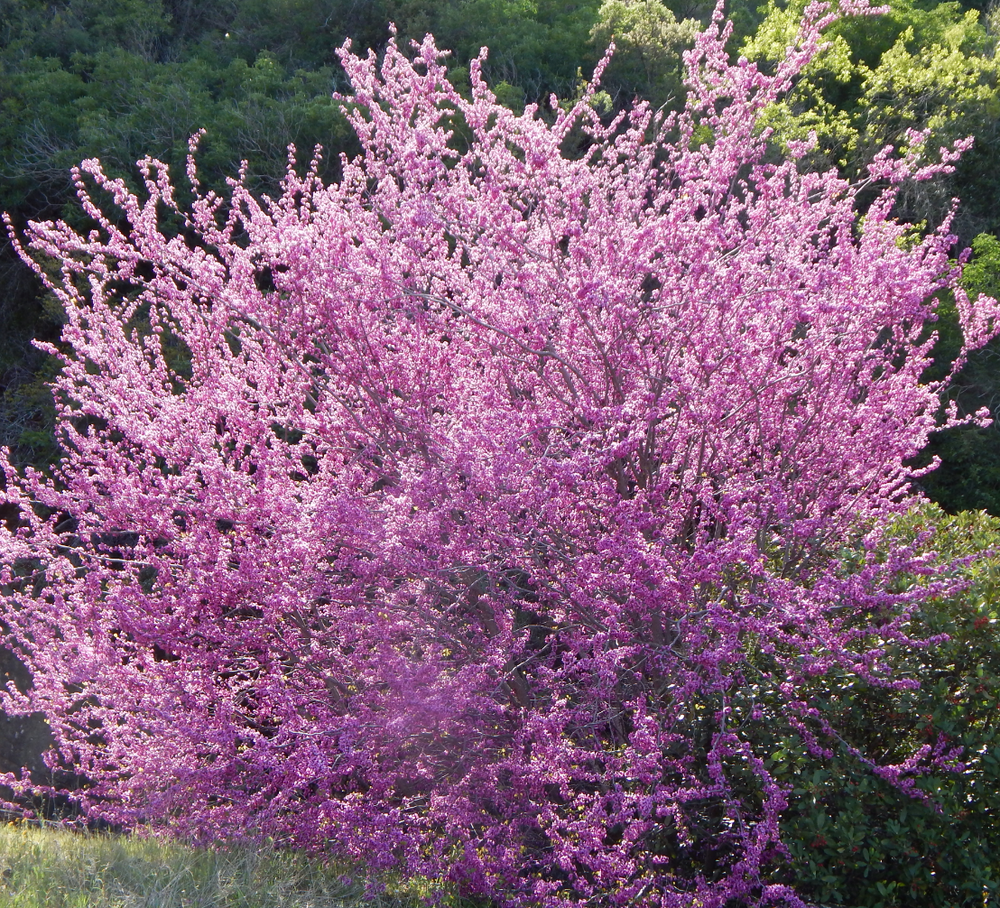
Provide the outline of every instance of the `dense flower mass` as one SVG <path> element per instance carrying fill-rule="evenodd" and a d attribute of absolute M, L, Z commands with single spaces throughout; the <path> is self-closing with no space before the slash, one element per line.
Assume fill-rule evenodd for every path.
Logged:
<path fill-rule="evenodd" d="M 364 150 L 331 186 L 291 165 L 280 199 L 259 201 L 236 179 L 228 201 L 200 188 L 192 160 L 193 204 L 180 206 L 164 166 L 147 159 L 141 196 L 88 160 L 76 177 L 92 233 L 46 221 L 28 231 L 34 257 L 62 262 L 54 289 L 67 309 L 56 394 L 63 459 L 51 477 L 1 463 L 5 500 L 20 512 L 0 530 L 5 625 L 34 679 L 29 691 L 8 690 L 7 710 L 45 712 L 58 742 L 50 760 L 88 780 L 75 796 L 89 815 L 120 823 L 148 822 L 197 837 L 252 833 L 456 882 L 507 905 L 704 905 L 798 900 L 766 874 L 782 851 L 776 822 L 787 801 L 754 737 L 768 723 L 797 731 L 815 752 L 840 745 L 801 683 L 833 669 L 888 686 L 884 644 L 907 641 L 907 615 L 936 587 L 915 550 L 886 542 L 886 527 L 911 504 L 908 464 L 940 422 L 940 386 L 923 386 L 935 293 L 954 292 L 970 348 L 990 336 L 995 301 L 968 302 L 958 287 L 947 224 L 923 238 L 891 217 L 899 183 L 949 168 L 954 152 L 922 166 L 919 146 L 879 156 L 864 187 L 769 159 L 757 118 L 815 52 L 830 14 L 814 4 L 789 55 L 772 75 L 728 58 L 720 16 L 688 55 L 690 98 L 682 114 L 661 118 L 642 104 L 604 124 L 585 97 L 572 108 L 518 115 L 498 105 L 473 64 L 471 101 L 449 85 L 442 56 L 428 37 L 411 60 L 391 44 L 382 61 L 341 53 L 354 93 L 345 103 Z M 926 746 L 904 765 L 872 768 L 906 787 L 921 766 L 953 757 Z"/>

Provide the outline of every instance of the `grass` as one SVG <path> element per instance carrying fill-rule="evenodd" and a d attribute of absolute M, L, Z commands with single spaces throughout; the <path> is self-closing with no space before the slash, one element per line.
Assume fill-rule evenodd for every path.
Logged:
<path fill-rule="evenodd" d="M 350 876 L 342 867 L 327 866 L 299 854 L 284 852 L 265 846 L 236 845 L 209 849 L 195 848 L 158 838 L 89 833 L 12 823 L 0 828 L 0 908 L 362 908 L 415 908 L 422 903 L 415 891 L 402 890 L 383 895 L 366 895 L 364 881 Z"/>

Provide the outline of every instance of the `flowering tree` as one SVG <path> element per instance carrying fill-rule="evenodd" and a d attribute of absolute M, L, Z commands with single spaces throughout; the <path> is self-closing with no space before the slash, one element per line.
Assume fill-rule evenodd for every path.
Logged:
<path fill-rule="evenodd" d="M 34 254 L 61 260 L 66 324 L 55 391 L 63 459 L 51 477 L 2 464 L 5 502 L 19 512 L 0 533 L 7 637 L 31 670 L 33 687 L 6 692 L 6 710 L 45 712 L 58 744 L 49 759 L 88 780 L 75 795 L 88 815 L 119 823 L 149 822 L 189 835 L 257 834 L 454 881 L 506 904 L 723 905 L 732 900 L 799 903 L 792 891 L 766 881 L 786 800 L 754 738 L 769 723 L 796 729 L 815 753 L 839 744 L 802 684 L 832 669 L 889 686 L 883 645 L 908 640 L 909 613 L 946 581 L 901 582 L 931 569 L 911 548 L 886 545 L 886 528 L 911 502 L 906 464 L 936 427 L 940 388 L 919 383 L 934 339 L 925 329 L 937 291 L 954 291 L 970 347 L 986 341 L 995 302 L 972 306 L 957 287 L 947 224 L 922 240 L 890 216 L 899 182 L 945 170 L 956 154 L 921 168 L 917 149 L 878 157 L 871 175 L 883 187 L 861 219 L 855 205 L 859 186 L 766 161 L 757 117 L 811 57 L 831 16 L 815 5 L 775 75 L 728 59 L 719 16 L 688 55 L 690 97 L 685 112 L 660 120 L 642 104 L 605 126 L 584 100 L 550 120 L 501 108 L 472 66 L 472 100 L 457 95 L 430 38 L 410 61 L 392 44 L 381 62 L 341 53 L 355 92 L 347 103 L 364 151 L 332 186 L 291 166 L 280 199 L 258 202 L 237 179 L 228 202 L 201 188 L 192 162 L 193 205 L 180 207 L 164 167 L 147 159 L 142 199 L 89 160 L 76 175 L 81 201 L 97 228 L 85 235 L 60 222 L 31 225 Z M 905 788 L 922 765 L 955 757 L 928 745 L 902 765 L 872 767 Z"/>

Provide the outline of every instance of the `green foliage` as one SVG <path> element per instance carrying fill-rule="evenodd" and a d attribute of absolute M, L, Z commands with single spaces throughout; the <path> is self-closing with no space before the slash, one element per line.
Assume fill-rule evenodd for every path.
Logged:
<path fill-rule="evenodd" d="M 134 171 L 134 162 L 148 154 L 178 167 L 183 163 L 189 137 L 200 129 L 208 128 L 202 165 L 217 182 L 238 169 L 241 158 L 250 160 L 251 172 L 270 187 L 283 174 L 290 142 L 310 153 L 315 143 L 338 150 L 344 146 L 347 128 L 333 98 L 333 69 L 287 73 L 271 53 L 263 52 L 249 64 L 238 56 L 221 68 L 196 57 L 182 62 L 152 63 L 119 48 L 75 55 L 67 69 L 53 59 L 32 58 L 9 76 L 0 131 L 3 155 L 0 172 L 10 180 L 0 202 L 7 209 L 44 213 L 63 204 L 71 188 L 69 169 L 86 157 L 100 157 L 106 167 L 123 175 Z"/>
<path fill-rule="evenodd" d="M 546 102 L 551 92 L 563 96 L 571 94 L 576 87 L 579 69 L 589 73 L 599 57 L 590 42 L 590 33 L 596 19 L 600 0 L 452 0 L 436 5 L 427 23 L 435 35 L 438 46 L 452 49 L 457 65 L 463 66 L 485 46 L 489 47 L 489 57 L 484 71 L 490 83 L 504 82 L 519 89 L 528 102 Z M 414 37 L 414 27 L 408 24 L 404 34 Z"/>
<path fill-rule="evenodd" d="M 67 64 L 72 54 L 119 48 L 146 59 L 158 59 L 165 50 L 171 34 L 170 18 L 161 0 L 115 0 L 111 3 L 100 0 L 71 0 L 59 3 L 23 0 L 4 4 L 5 48 L 25 57 L 56 58 Z"/>
<path fill-rule="evenodd" d="M 920 680 L 919 690 L 899 691 L 877 688 L 836 672 L 817 680 L 808 703 L 843 730 L 843 741 L 823 741 L 835 752 L 832 760 L 822 764 L 811 756 L 800 734 L 775 734 L 770 770 L 791 789 L 783 826 L 789 848 L 787 876 L 804 896 L 820 904 L 885 908 L 916 905 L 926 908 L 982 905 L 985 891 L 995 900 L 1000 890 L 1000 720 L 996 707 L 1000 691 L 1000 558 L 994 554 L 962 570 L 969 584 L 962 594 L 932 601 L 913 618 L 912 632 L 917 638 L 948 634 L 947 642 L 917 650 L 885 641 L 894 677 Z M 979 512 L 950 517 L 930 505 L 916 512 L 900 528 L 901 539 L 932 528 L 936 531 L 930 543 L 944 563 L 1000 547 L 1000 520 Z M 914 798 L 877 776 L 852 754 L 851 747 L 877 756 L 881 764 L 899 763 L 920 744 L 940 748 L 943 756 L 954 750 L 952 770 L 936 768 L 917 780 Z"/>
<path fill-rule="evenodd" d="M 61 454 L 54 436 L 55 410 L 49 385 L 54 377 L 55 360 L 46 356 L 39 367 L 23 376 L 21 381 L 9 381 L 0 395 L 0 444 L 10 448 L 14 461 L 23 464 L 31 464 L 38 467 L 55 464 Z"/>
<path fill-rule="evenodd" d="M 974 238 L 972 245 L 973 258 L 965 267 L 963 274 L 963 285 L 970 294 L 986 294 L 1000 299 L 1000 241 L 995 236 L 984 234 Z"/>
<path fill-rule="evenodd" d="M 995 420 L 1000 410 L 1000 340 L 994 340 L 979 350 L 972 352 L 950 388 L 950 395 L 963 413 L 971 413 L 985 406 L 994 414 L 994 424 L 985 428 L 970 425 L 945 431 L 933 438 L 924 455 L 924 463 L 934 456 L 942 460 L 941 466 L 920 480 L 923 490 L 947 511 L 985 510 L 994 515 L 1000 515 L 1000 427 Z M 972 258 L 964 269 L 962 284 L 972 298 L 982 293 L 1000 298 L 1000 239 L 984 233 L 972 241 Z M 960 331 L 953 301 L 944 300 L 939 308 L 939 321 L 934 327 L 940 336 L 935 351 L 935 367 L 927 380 L 942 378 L 957 356 Z"/>
<path fill-rule="evenodd" d="M 599 11 L 599 18 L 590 34 L 599 52 L 613 40 L 617 48 L 603 81 L 603 86 L 619 107 L 628 103 L 636 96 L 649 100 L 655 107 L 666 106 L 676 107 L 683 103 L 684 96 L 682 52 L 692 45 L 702 23 L 695 19 L 678 20 L 674 12 L 658 0 L 605 0 Z"/>
<path fill-rule="evenodd" d="M 894 0 L 885 16 L 841 20 L 829 30 L 829 46 L 812 62 L 787 98 L 773 105 L 768 117 L 781 147 L 815 132 L 818 145 L 813 157 L 816 165 L 838 164 L 853 176 L 865 176 L 865 167 L 885 144 L 905 149 L 909 144 L 908 130 L 931 130 L 929 149 L 984 131 L 1000 113 L 1000 98 L 997 93 L 998 64 L 993 54 L 995 42 L 974 11 L 963 11 L 958 3 L 947 2 L 926 6 L 917 0 Z M 805 1 L 794 0 L 786 5 L 768 0 L 765 18 L 756 34 L 744 43 L 742 51 L 750 59 L 767 62 L 779 59 L 779 51 L 793 38 Z M 903 201 L 903 215 L 910 221 L 939 220 L 949 207 L 955 184 L 934 190 L 914 183 Z"/>

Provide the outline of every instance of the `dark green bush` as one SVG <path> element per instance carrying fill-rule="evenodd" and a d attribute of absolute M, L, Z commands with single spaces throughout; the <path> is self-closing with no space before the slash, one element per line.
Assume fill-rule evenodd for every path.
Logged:
<path fill-rule="evenodd" d="M 970 584 L 962 593 L 930 602 L 913 621 L 914 636 L 949 635 L 945 643 L 919 650 L 887 644 L 898 677 L 919 679 L 919 690 L 899 691 L 874 688 L 853 677 L 830 675 L 816 683 L 811 702 L 840 730 L 843 740 L 823 740 L 835 753 L 829 762 L 811 756 L 801 736 L 790 732 L 775 738 L 770 770 L 791 789 L 782 827 L 789 850 L 783 875 L 804 896 L 822 905 L 858 908 L 970 908 L 997 903 L 1000 887 L 1000 561 L 994 554 L 963 570 Z M 1000 546 L 1000 521 L 983 513 L 965 513 L 950 517 L 931 505 L 908 521 L 907 533 L 932 524 L 938 529 L 932 544 L 946 561 Z M 886 765 L 900 763 L 922 743 L 941 748 L 942 753 L 961 748 L 952 769 L 936 768 L 917 778 L 913 796 L 878 777 L 852 752 L 852 747 Z"/>

